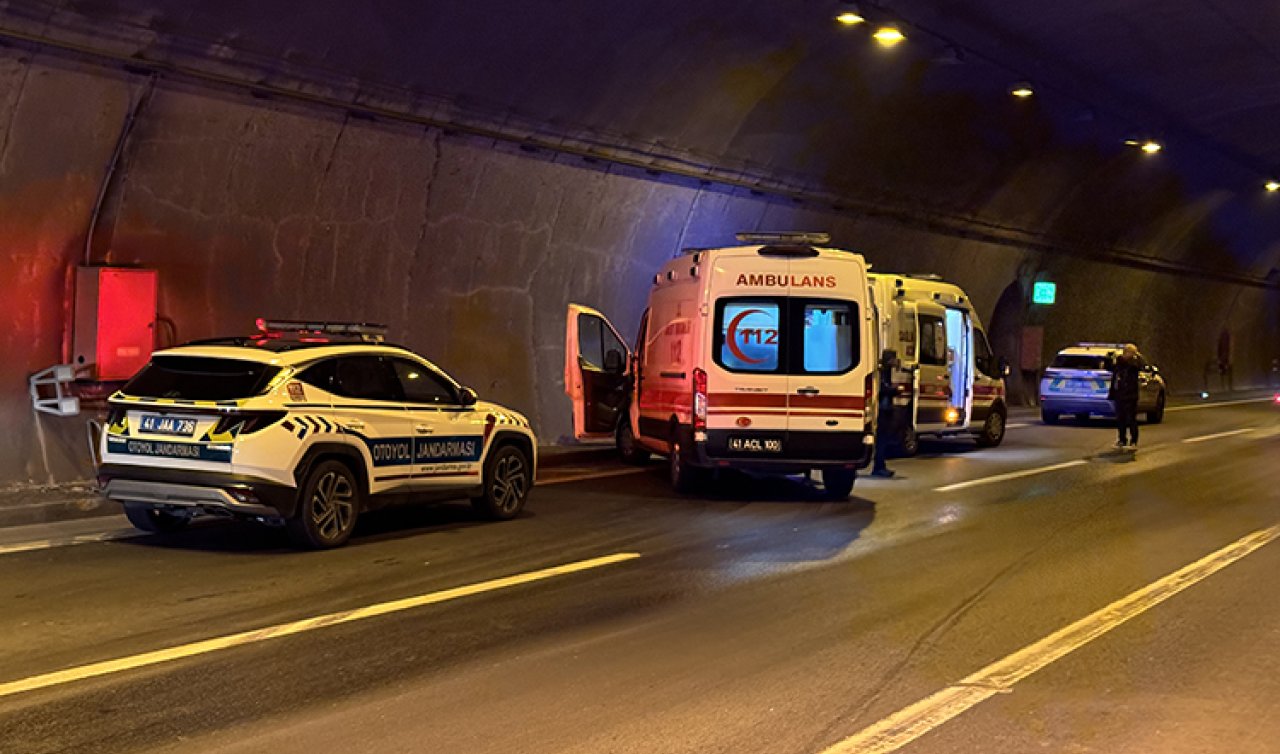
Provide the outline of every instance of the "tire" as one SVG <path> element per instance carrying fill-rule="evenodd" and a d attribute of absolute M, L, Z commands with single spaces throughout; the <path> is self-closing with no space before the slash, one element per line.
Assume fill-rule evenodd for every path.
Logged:
<path fill-rule="evenodd" d="M 508 444 L 499 447 L 491 452 L 485 462 L 482 480 L 483 489 L 482 494 L 471 499 L 472 508 L 483 517 L 492 520 L 509 520 L 516 517 L 522 510 L 533 485 L 532 466 L 527 453 L 517 446 Z"/>
<path fill-rule="evenodd" d="M 992 411 L 985 422 L 982 431 L 975 438 L 977 445 L 984 448 L 995 447 L 1001 444 L 1005 435 L 1007 424 L 1005 414 L 1001 411 Z"/>
<path fill-rule="evenodd" d="M 1049 425 L 1056 425 L 1059 421 L 1060 415 L 1055 412 L 1051 412 L 1042 410 L 1041 414 L 1043 423 Z"/>
<path fill-rule="evenodd" d="M 1075 416 L 1076 421 L 1083 424 L 1089 422 L 1091 415 L 1088 413 L 1077 413 Z"/>
<path fill-rule="evenodd" d="M 151 506 L 138 504 L 125 504 L 124 509 L 126 517 L 133 526 L 142 531 L 153 533 L 172 533 L 184 529 L 190 522 L 189 516 L 162 511 Z"/>
<path fill-rule="evenodd" d="M 1158 424 L 1162 423 L 1165 411 L 1165 407 L 1166 399 L 1165 394 L 1162 392 L 1158 395 L 1155 408 L 1146 414 L 1148 424 Z"/>
<path fill-rule="evenodd" d="M 354 530 L 361 506 L 361 491 L 359 481 L 352 469 L 341 461 L 326 460 L 318 463 L 312 468 L 300 490 L 295 513 L 286 523 L 288 533 L 297 546 L 309 549 L 325 549 L 337 547 L 346 543 Z"/>
<path fill-rule="evenodd" d="M 898 436 L 894 444 L 899 456 L 909 458 L 917 455 L 920 449 L 919 436 L 913 429 L 904 429 Z"/>
<path fill-rule="evenodd" d="M 624 416 L 620 422 L 615 433 L 616 445 L 620 459 L 628 465 L 643 466 L 650 460 L 650 453 L 637 444 L 629 417 Z"/>
<path fill-rule="evenodd" d="M 671 450 L 668 457 L 669 477 L 672 488 L 678 493 L 685 494 L 696 492 L 703 481 L 701 470 L 688 463 L 684 456 L 685 452 L 678 431 L 673 431 L 671 442 Z"/>
<path fill-rule="evenodd" d="M 856 478 L 856 471 L 851 469 L 827 468 L 822 470 L 822 478 L 825 496 L 829 499 L 836 500 L 844 500 L 848 498 L 855 484 Z"/>

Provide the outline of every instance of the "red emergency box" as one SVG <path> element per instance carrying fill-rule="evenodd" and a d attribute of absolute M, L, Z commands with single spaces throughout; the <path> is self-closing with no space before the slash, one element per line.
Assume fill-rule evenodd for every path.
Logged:
<path fill-rule="evenodd" d="M 77 368 L 87 371 L 90 380 L 111 381 L 128 379 L 146 364 L 154 348 L 158 287 L 158 274 L 156 270 L 113 267 L 80 267 L 77 271 L 72 361 Z"/>

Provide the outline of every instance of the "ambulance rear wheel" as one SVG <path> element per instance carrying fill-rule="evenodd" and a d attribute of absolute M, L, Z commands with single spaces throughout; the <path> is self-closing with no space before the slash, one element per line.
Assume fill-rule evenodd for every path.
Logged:
<path fill-rule="evenodd" d="M 1004 438 L 1007 424 L 1004 414 L 1000 411 L 993 411 L 988 417 L 981 432 L 976 437 L 976 442 L 981 447 L 995 447 L 1001 444 Z"/>
<path fill-rule="evenodd" d="M 669 458 L 669 475 L 671 486 L 676 492 L 684 494 L 695 492 L 698 488 L 703 479 L 703 471 L 689 463 L 685 457 L 685 447 L 677 432 L 672 436 Z"/>
<path fill-rule="evenodd" d="M 124 506 L 125 515 L 131 524 L 139 530 L 154 533 L 171 533 L 181 530 L 187 526 L 190 521 L 188 516 L 166 512 L 146 505 L 128 504 Z"/>
<path fill-rule="evenodd" d="M 622 461 L 627 464 L 641 466 L 646 464 L 650 458 L 649 452 L 637 444 L 629 417 L 624 417 L 619 423 L 615 435 L 617 450 Z"/>
<path fill-rule="evenodd" d="M 856 478 L 856 471 L 852 469 L 827 468 L 822 470 L 822 479 L 826 498 L 834 500 L 843 500 L 848 498 L 855 484 Z"/>

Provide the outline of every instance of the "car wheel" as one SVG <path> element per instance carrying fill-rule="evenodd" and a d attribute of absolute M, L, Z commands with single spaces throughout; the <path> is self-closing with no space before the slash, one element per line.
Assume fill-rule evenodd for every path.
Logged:
<path fill-rule="evenodd" d="M 1088 423 L 1091 417 L 1090 413 L 1085 413 L 1076 413 L 1075 416 L 1076 421 L 1080 423 Z"/>
<path fill-rule="evenodd" d="M 482 494 L 472 499 L 472 507 L 484 517 L 493 520 L 509 520 L 517 516 L 523 508 L 532 487 L 533 480 L 531 463 L 526 453 L 516 445 L 504 445 L 491 452 L 485 463 Z"/>
<path fill-rule="evenodd" d="M 615 434 L 616 446 L 621 460 L 625 463 L 638 466 L 645 465 L 649 460 L 650 456 L 649 452 L 637 444 L 629 417 L 624 416 L 619 423 Z"/>
<path fill-rule="evenodd" d="M 688 463 L 685 457 L 685 449 L 677 431 L 673 435 L 671 441 L 671 450 L 668 458 L 669 462 L 669 477 L 672 488 L 677 492 L 683 494 L 695 492 L 699 486 L 702 480 L 701 470 Z"/>
<path fill-rule="evenodd" d="M 995 447 L 1001 444 L 1004 438 L 1007 424 L 1005 416 L 1001 411 L 993 411 L 988 417 L 981 432 L 975 437 L 977 444 L 981 447 Z"/>
<path fill-rule="evenodd" d="M 822 469 L 822 479 L 826 498 L 834 500 L 843 500 L 848 498 L 855 484 L 856 478 L 856 471 L 852 469 L 832 468 Z"/>
<path fill-rule="evenodd" d="M 1162 423 L 1165 411 L 1166 395 L 1162 392 L 1157 397 L 1155 408 L 1147 413 L 1147 422 L 1150 424 L 1158 424 Z"/>
<path fill-rule="evenodd" d="M 899 456 L 909 458 L 917 455 L 920 449 L 919 436 L 913 429 L 905 429 L 899 435 L 895 443 Z"/>
<path fill-rule="evenodd" d="M 1042 410 L 1041 414 L 1043 423 L 1049 425 L 1054 425 L 1058 423 L 1060 417 L 1059 413 L 1046 411 Z"/>
<path fill-rule="evenodd" d="M 154 533 L 171 533 L 184 529 L 190 522 L 189 516 L 167 512 L 147 505 L 133 504 L 125 504 L 124 510 L 126 517 L 133 526 L 139 530 Z"/>
<path fill-rule="evenodd" d="M 344 462 L 327 460 L 314 465 L 301 489 L 295 514 L 286 522 L 289 535 L 297 545 L 310 549 L 322 549 L 336 547 L 346 543 L 354 530 L 361 503 L 359 482 L 354 473 Z"/>

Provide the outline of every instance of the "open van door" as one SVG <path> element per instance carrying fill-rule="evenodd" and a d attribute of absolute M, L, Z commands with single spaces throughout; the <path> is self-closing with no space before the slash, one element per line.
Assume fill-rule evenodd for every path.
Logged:
<path fill-rule="evenodd" d="M 627 365 L 631 363 L 629 350 L 610 322 L 597 310 L 570 303 L 567 317 L 564 370 L 565 391 L 572 401 L 575 438 L 584 439 L 613 437 L 621 412 L 626 405 L 631 379 Z"/>

